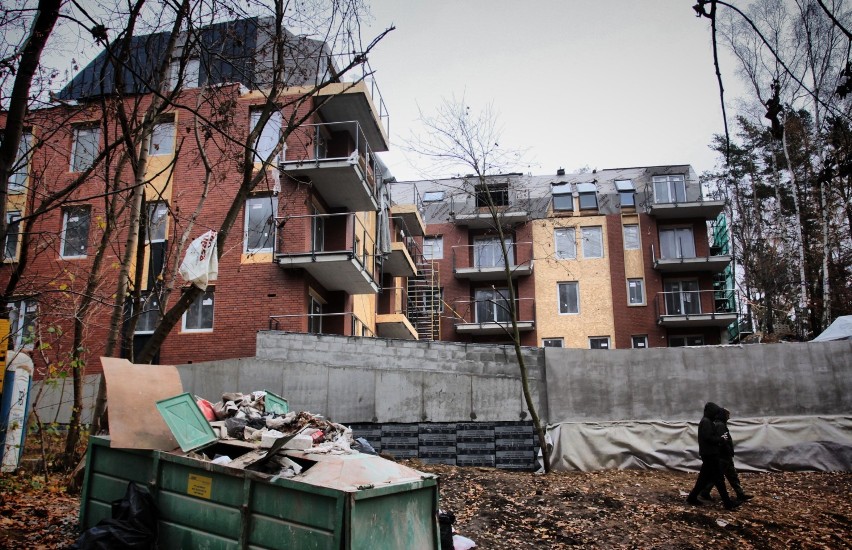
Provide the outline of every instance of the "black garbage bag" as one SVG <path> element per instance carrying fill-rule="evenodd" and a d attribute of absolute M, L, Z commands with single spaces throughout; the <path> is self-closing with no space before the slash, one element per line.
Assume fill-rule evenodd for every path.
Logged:
<path fill-rule="evenodd" d="M 152 550 L 156 548 L 156 534 L 157 518 L 154 498 L 147 489 L 130 482 L 123 498 L 112 503 L 111 519 L 106 519 L 84 532 L 68 550 Z"/>
<path fill-rule="evenodd" d="M 225 426 L 229 437 L 237 439 L 243 439 L 244 435 L 244 431 L 247 424 L 247 419 L 231 417 L 225 420 Z"/>
<path fill-rule="evenodd" d="M 454 524 L 456 519 L 455 514 L 451 511 L 447 511 L 439 510 L 438 517 L 441 548 L 444 549 L 452 549 L 454 545 L 453 540 L 453 529 L 452 525 Z"/>

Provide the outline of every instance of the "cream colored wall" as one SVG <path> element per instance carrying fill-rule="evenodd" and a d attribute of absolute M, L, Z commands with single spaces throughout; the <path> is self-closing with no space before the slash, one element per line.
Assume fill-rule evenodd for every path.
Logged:
<path fill-rule="evenodd" d="M 536 328 L 540 345 L 543 338 L 564 338 L 564 347 L 589 348 L 589 337 L 610 337 L 610 348 L 615 348 L 612 296 L 607 240 L 607 228 L 604 216 L 569 216 L 532 221 L 535 256 L 535 266 L 534 270 L 536 307 Z M 563 260 L 555 259 L 554 229 L 564 227 L 576 227 L 577 259 Z M 586 259 L 582 258 L 581 228 L 585 226 L 598 226 L 602 228 L 604 258 Z M 579 282 L 579 314 L 560 314 L 558 306 L 558 282 Z"/>
<path fill-rule="evenodd" d="M 364 323 L 373 336 L 376 334 L 376 322 L 377 296 L 374 294 L 365 294 L 363 295 L 353 295 L 353 314 Z M 372 243 L 361 242 L 359 248 L 356 252 L 361 255 L 362 249 L 365 245 L 375 247 L 376 240 L 377 215 L 373 212 L 364 212 L 355 214 L 356 219 L 360 222 L 355 224 L 359 234 L 361 225 L 366 229 L 366 233 L 373 239 Z M 378 279 L 380 273 L 373 273 L 374 278 Z"/>

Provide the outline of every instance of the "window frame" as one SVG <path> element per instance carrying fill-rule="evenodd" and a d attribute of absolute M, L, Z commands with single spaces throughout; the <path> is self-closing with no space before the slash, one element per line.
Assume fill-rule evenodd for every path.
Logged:
<path fill-rule="evenodd" d="M 511 306 L 510 295 L 508 287 L 487 287 L 474 289 L 474 322 L 478 324 L 490 323 L 499 324 L 506 324 L 511 323 Z M 480 309 L 480 304 L 486 304 L 489 310 L 490 315 L 484 315 L 481 317 L 480 312 L 485 310 L 485 308 Z M 480 295 L 484 296 L 486 293 L 490 296 L 480 298 Z M 506 307 L 500 307 L 502 303 Z"/>
<path fill-rule="evenodd" d="M 423 243 L 423 258 L 426 260 L 437 260 L 444 259 L 444 250 L 443 235 L 435 235 L 433 236 L 424 236 Z M 434 246 L 435 243 L 439 243 L 439 247 Z M 429 245 L 426 244 L 428 240 Z"/>
<path fill-rule="evenodd" d="M 580 312 L 580 300 L 579 281 L 563 281 L 557 283 L 557 306 L 559 315 L 578 315 Z M 576 311 L 571 311 L 571 307 L 567 307 L 563 312 L 562 287 L 569 288 L 574 288 L 574 297 L 576 304 Z M 566 301 L 565 303 L 566 307 L 571 305 L 570 301 Z"/>
<path fill-rule="evenodd" d="M 6 239 L 4 243 L 3 261 L 9 263 L 17 262 L 20 243 L 20 226 L 22 218 L 20 211 L 10 211 L 6 213 L 7 227 Z M 14 249 L 10 256 L 9 253 L 10 237 L 14 236 Z M 14 226 L 14 231 L 11 230 Z"/>
<path fill-rule="evenodd" d="M 313 292 L 309 290 L 308 301 L 308 319 L 307 332 L 310 334 L 322 334 L 323 315 L 324 311 L 325 301 Z"/>
<path fill-rule="evenodd" d="M 554 229 L 554 254 L 557 259 L 562 260 L 577 260 L 576 227 L 559 227 Z M 567 251 L 569 255 L 563 255 L 561 252 L 560 242 L 566 244 L 570 243 L 572 250 Z"/>
<path fill-rule="evenodd" d="M 668 346 L 672 347 L 705 346 L 705 339 L 703 334 L 691 334 L 689 335 L 670 335 L 667 340 Z M 672 345 L 673 340 L 677 339 L 682 339 L 684 344 L 676 345 Z M 700 340 L 700 343 L 690 343 L 688 339 L 696 339 Z"/>
<path fill-rule="evenodd" d="M 668 175 L 656 175 L 652 177 L 652 184 L 654 191 L 654 202 L 657 204 L 676 204 L 686 202 L 686 177 L 682 174 L 670 174 Z M 663 188 L 665 191 L 665 197 L 661 197 Z M 682 195 L 678 196 L 680 190 Z M 674 194 L 674 200 L 671 199 Z"/>
<path fill-rule="evenodd" d="M 254 164 L 262 164 L 269 156 L 277 145 L 281 138 L 282 124 L 282 115 L 281 111 L 276 109 L 271 114 L 265 125 L 257 137 L 254 145 L 253 160 Z M 254 131 L 263 110 L 262 108 L 250 108 L 250 125 L 249 132 Z M 276 159 L 272 158 L 270 162 L 275 162 L 281 159 L 285 158 L 286 148 L 286 142 L 281 145 L 283 146 Z M 276 133 L 278 135 L 270 135 Z"/>
<path fill-rule="evenodd" d="M 151 133 L 148 152 L 149 156 L 169 156 L 174 154 L 175 146 L 175 139 L 176 127 L 174 119 L 163 119 L 155 123 Z M 169 128 L 169 136 L 160 135 L 165 128 Z M 161 146 L 166 143 L 169 148 L 166 149 Z M 169 137 L 165 141 L 160 141 L 163 137 Z"/>
<path fill-rule="evenodd" d="M 637 250 L 641 249 L 641 237 L 639 228 L 639 224 L 623 224 L 623 238 L 624 250 Z M 629 243 L 633 243 L 632 237 L 628 238 L 628 228 L 631 228 L 631 230 L 635 230 L 635 246 L 628 246 Z"/>
<path fill-rule="evenodd" d="M 101 128 L 97 125 L 89 124 L 81 124 L 73 127 L 72 144 L 70 167 L 70 172 L 75 173 L 84 172 L 92 166 L 99 153 Z M 84 145 L 81 149 L 81 144 L 80 137 L 85 133 L 90 133 L 93 138 L 93 149 L 89 150 Z M 84 157 L 83 154 L 88 154 L 90 158 Z"/>
<path fill-rule="evenodd" d="M 215 325 L 215 287 L 211 285 L 189 306 L 182 316 L 182 333 L 208 333 L 213 332 Z M 209 304 L 203 304 L 206 299 L 213 301 L 208 305 L 211 308 L 209 326 L 199 327 L 189 327 L 187 322 L 190 315 L 194 315 L 200 317 L 199 321 L 204 321 L 204 313 L 203 308 Z"/>
<path fill-rule="evenodd" d="M 660 248 L 660 259 L 673 259 L 696 258 L 697 256 L 694 227 L 692 226 L 663 226 L 658 229 Z M 678 236 L 684 232 L 689 232 L 690 238 L 688 241 L 691 247 L 691 255 L 684 254 L 684 239 Z M 664 234 L 672 233 L 672 239 L 664 239 Z M 674 250 L 669 250 L 669 246 L 674 246 Z M 674 254 L 669 254 L 669 252 L 674 252 Z"/>
<path fill-rule="evenodd" d="M 489 198 L 494 207 L 500 207 L 509 206 L 510 202 L 509 197 L 509 188 L 508 183 L 486 183 L 484 184 L 477 184 L 475 188 L 475 202 L 477 208 L 490 207 Z"/>
<path fill-rule="evenodd" d="M 425 203 L 439 202 L 444 200 L 445 192 L 440 190 L 438 191 L 425 191 L 422 196 L 421 201 Z"/>
<path fill-rule="evenodd" d="M 628 278 L 627 281 L 628 306 L 643 306 L 647 305 L 643 278 Z M 631 283 L 638 284 L 639 292 L 641 300 L 639 301 L 634 301 L 634 293 L 631 289 Z"/>
<path fill-rule="evenodd" d="M 648 349 L 649 347 L 648 343 L 649 343 L 647 335 L 631 335 L 631 349 Z M 636 346 L 638 340 L 645 344 L 642 346 Z"/>
<path fill-rule="evenodd" d="M 562 212 L 573 211 L 574 209 L 573 193 L 570 184 L 564 184 L 560 185 L 555 185 L 551 187 L 552 205 L 553 210 Z"/>
<path fill-rule="evenodd" d="M 27 334 L 31 334 L 34 341 L 36 336 L 38 316 L 38 302 L 32 298 L 25 298 L 8 302 L 7 306 L 9 323 L 9 332 L 7 344 L 11 344 L 11 350 L 30 350 L 34 349 L 34 342 L 23 342 Z M 23 311 L 23 316 L 19 313 Z M 27 330 L 30 326 L 32 330 Z M 32 316 L 28 315 L 32 312 Z"/>
<path fill-rule="evenodd" d="M 602 349 L 611 350 L 611 341 L 609 336 L 601 337 L 602 336 L 588 337 L 589 349 Z M 594 344 L 595 342 L 606 345 L 600 345 L 596 348 Z"/>
<path fill-rule="evenodd" d="M 244 207 L 244 217 L 243 254 L 255 254 L 272 253 L 275 248 L 276 233 L 274 229 L 275 223 L 274 221 L 277 209 L 277 198 L 272 195 L 256 195 L 247 198 Z M 250 247 L 250 235 L 252 231 L 258 234 L 262 232 L 251 227 L 251 212 L 256 209 L 255 204 L 259 204 L 265 208 L 268 206 L 268 210 L 269 214 L 263 224 L 263 226 L 268 226 L 271 235 L 259 238 L 257 243 L 252 244 L 268 244 L 268 246 Z"/>
<path fill-rule="evenodd" d="M 18 148 L 12 168 L 17 168 L 9 173 L 7 192 L 10 195 L 15 195 L 25 193 L 28 185 L 33 135 L 31 130 L 25 129 L 22 133 Z"/>
<path fill-rule="evenodd" d="M 76 205 L 63 208 L 62 213 L 62 228 L 60 238 L 60 257 L 63 259 L 75 259 L 86 258 L 88 253 L 88 245 L 89 235 L 91 228 L 91 208 L 87 205 Z M 75 220 L 70 220 L 72 212 L 76 212 L 79 218 L 84 211 L 86 218 L 85 239 L 82 249 L 82 253 L 74 254 L 67 254 L 66 246 L 69 244 L 68 235 L 68 223 Z"/>
<path fill-rule="evenodd" d="M 142 293 L 142 309 L 137 316 L 134 334 L 139 335 L 146 335 L 155 333 L 157 323 L 160 320 L 159 297 L 156 292 L 148 291 Z M 140 321 L 146 319 L 146 328 L 149 323 L 147 321 L 153 312 L 156 319 L 153 328 L 140 330 Z"/>
<path fill-rule="evenodd" d="M 560 338 L 542 338 L 542 348 L 564 348 L 564 338 L 558 337 Z M 559 345 L 552 345 L 557 344 Z"/>
<path fill-rule="evenodd" d="M 178 89 L 192 89 L 200 87 L 200 78 L 201 70 L 200 59 L 196 57 L 190 57 L 185 60 L 182 86 Z M 177 89 L 181 74 L 180 65 L 182 60 L 178 59 L 173 59 L 169 64 L 166 87 L 169 91 Z"/>
<path fill-rule="evenodd" d="M 581 229 L 581 235 L 583 259 L 600 259 L 605 257 L 604 250 L 604 239 L 602 226 L 583 226 Z M 591 241 L 587 236 L 586 232 L 594 232 L 599 236 L 600 250 L 600 255 L 596 256 L 587 254 L 587 249 L 588 245 Z"/>
<path fill-rule="evenodd" d="M 473 239 L 473 254 L 472 261 L 473 267 L 478 269 L 499 268 L 505 267 L 501 243 L 498 236 L 478 236 Z M 515 267 L 515 262 L 514 255 L 515 251 L 514 246 L 514 238 L 511 236 L 507 236 L 502 240 L 506 248 L 509 267 Z M 492 264 L 487 266 L 488 262 L 483 263 L 483 259 L 487 259 L 486 253 L 494 258 Z"/>

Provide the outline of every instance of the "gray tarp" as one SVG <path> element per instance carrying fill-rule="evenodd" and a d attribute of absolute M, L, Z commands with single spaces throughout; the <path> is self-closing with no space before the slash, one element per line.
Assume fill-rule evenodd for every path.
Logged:
<path fill-rule="evenodd" d="M 591 471 L 605 469 L 671 469 L 685 471 L 697 471 L 701 465 L 697 449 L 697 422 L 653 421 L 611 421 L 607 422 L 566 422 L 551 426 L 548 431 L 554 445 L 551 457 L 551 464 L 555 470 L 570 470 Z M 787 416 L 730 420 L 728 424 L 735 447 L 736 468 L 747 471 L 794 471 L 798 470 L 839 471 L 852 471 L 852 416 Z"/>
<path fill-rule="evenodd" d="M 852 338 L 852 315 L 838 317 L 829 327 L 818 336 L 811 341 L 815 342 L 839 340 L 843 340 Z"/>

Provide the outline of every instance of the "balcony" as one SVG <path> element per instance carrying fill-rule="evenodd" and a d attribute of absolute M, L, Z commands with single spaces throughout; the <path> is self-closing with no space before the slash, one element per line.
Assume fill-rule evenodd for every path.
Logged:
<path fill-rule="evenodd" d="M 474 281 L 492 281 L 506 280 L 505 266 L 499 239 L 489 239 L 472 245 L 462 245 L 452 247 L 452 260 L 453 270 L 456 278 Z M 533 254 L 531 242 L 523 242 L 519 243 L 507 242 L 506 246 L 510 264 L 510 275 L 512 279 L 531 275 L 533 268 Z"/>
<path fill-rule="evenodd" d="M 367 78 L 357 82 L 330 83 L 316 93 L 324 102 L 319 108 L 319 113 L 324 121 L 341 121 L 354 120 L 360 124 L 373 150 L 382 152 L 388 150 L 389 138 L 389 115 L 378 86 L 376 80 L 372 78 Z M 364 67 L 365 71 L 372 72 L 367 62 Z"/>
<path fill-rule="evenodd" d="M 395 205 L 391 206 L 390 211 L 391 217 L 395 224 L 400 225 L 407 235 L 414 236 L 423 236 L 425 233 L 425 225 L 416 205 L 412 204 L 406 204 L 402 205 Z"/>
<path fill-rule="evenodd" d="M 269 317 L 269 330 L 284 330 L 292 332 L 319 334 L 327 334 L 349 336 L 376 337 L 374 333 L 361 319 L 351 312 L 337 312 L 339 313 L 299 314 L 274 315 Z"/>
<path fill-rule="evenodd" d="M 378 211 L 379 205 L 376 177 L 382 173 L 377 166 L 377 160 L 358 121 L 303 125 L 292 132 L 289 138 L 285 159 L 280 166 L 282 171 L 296 181 L 310 184 L 330 208 L 341 208 L 351 211 Z"/>
<path fill-rule="evenodd" d="M 663 257 L 663 253 L 658 256 L 656 248 L 653 244 L 651 250 L 653 268 L 663 273 L 677 273 L 696 272 L 721 273 L 731 262 L 732 258 L 731 254 L 720 254 L 721 249 L 714 247 L 710 247 L 710 256 L 695 256 L 693 245 L 690 250 L 677 250 L 669 251 L 668 257 Z"/>
<path fill-rule="evenodd" d="M 404 237 L 402 241 L 395 241 L 391 243 L 391 251 L 384 261 L 383 268 L 384 274 L 399 277 L 412 277 L 417 275 L 417 269 L 415 264 L 416 252 L 416 245 L 412 237 Z"/>
<path fill-rule="evenodd" d="M 275 261 L 284 269 L 303 269 L 327 290 L 345 292 L 350 295 L 378 293 L 380 286 L 377 280 L 377 260 L 374 236 L 354 213 L 290 216 L 276 219 L 278 230 L 274 255 Z"/>
<path fill-rule="evenodd" d="M 655 306 L 658 324 L 665 327 L 673 328 L 726 327 L 730 324 L 737 321 L 739 316 L 736 309 L 736 292 L 732 290 L 682 290 L 680 291 L 668 291 L 658 293 L 655 299 Z"/>
<path fill-rule="evenodd" d="M 407 313 L 407 289 L 403 287 L 390 287 L 382 289 L 378 304 L 378 313 L 376 319 L 376 330 L 379 337 L 410 340 L 418 339 L 417 331 L 409 320 Z"/>
<path fill-rule="evenodd" d="M 510 303 L 504 290 L 490 291 L 491 296 L 485 295 L 490 292 L 486 290 L 477 292 L 477 298 L 472 300 L 457 300 L 452 303 L 454 322 L 457 333 L 483 336 L 490 335 L 511 335 L 512 326 L 509 308 Z M 529 332 L 535 329 L 535 303 L 533 298 L 520 298 L 516 300 L 517 312 L 517 327 L 520 332 Z"/>
<path fill-rule="evenodd" d="M 462 200 L 457 196 L 452 197 L 451 212 L 455 224 L 468 227 L 470 229 L 481 229 L 494 228 L 498 222 L 501 226 L 510 226 L 524 223 L 529 220 L 529 189 L 514 190 L 506 186 L 498 186 L 489 190 L 488 194 L 482 191 L 472 191 L 468 197 L 461 194 Z M 493 214 L 488 206 L 489 200 L 494 203 L 495 213 Z"/>
<path fill-rule="evenodd" d="M 698 218 L 708 220 L 715 219 L 724 208 L 724 201 L 720 200 L 699 200 L 695 201 L 669 202 L 655 202 L 650 204 L 648 208 L 648 214 L 662 220 L 675 219 Z"/>

